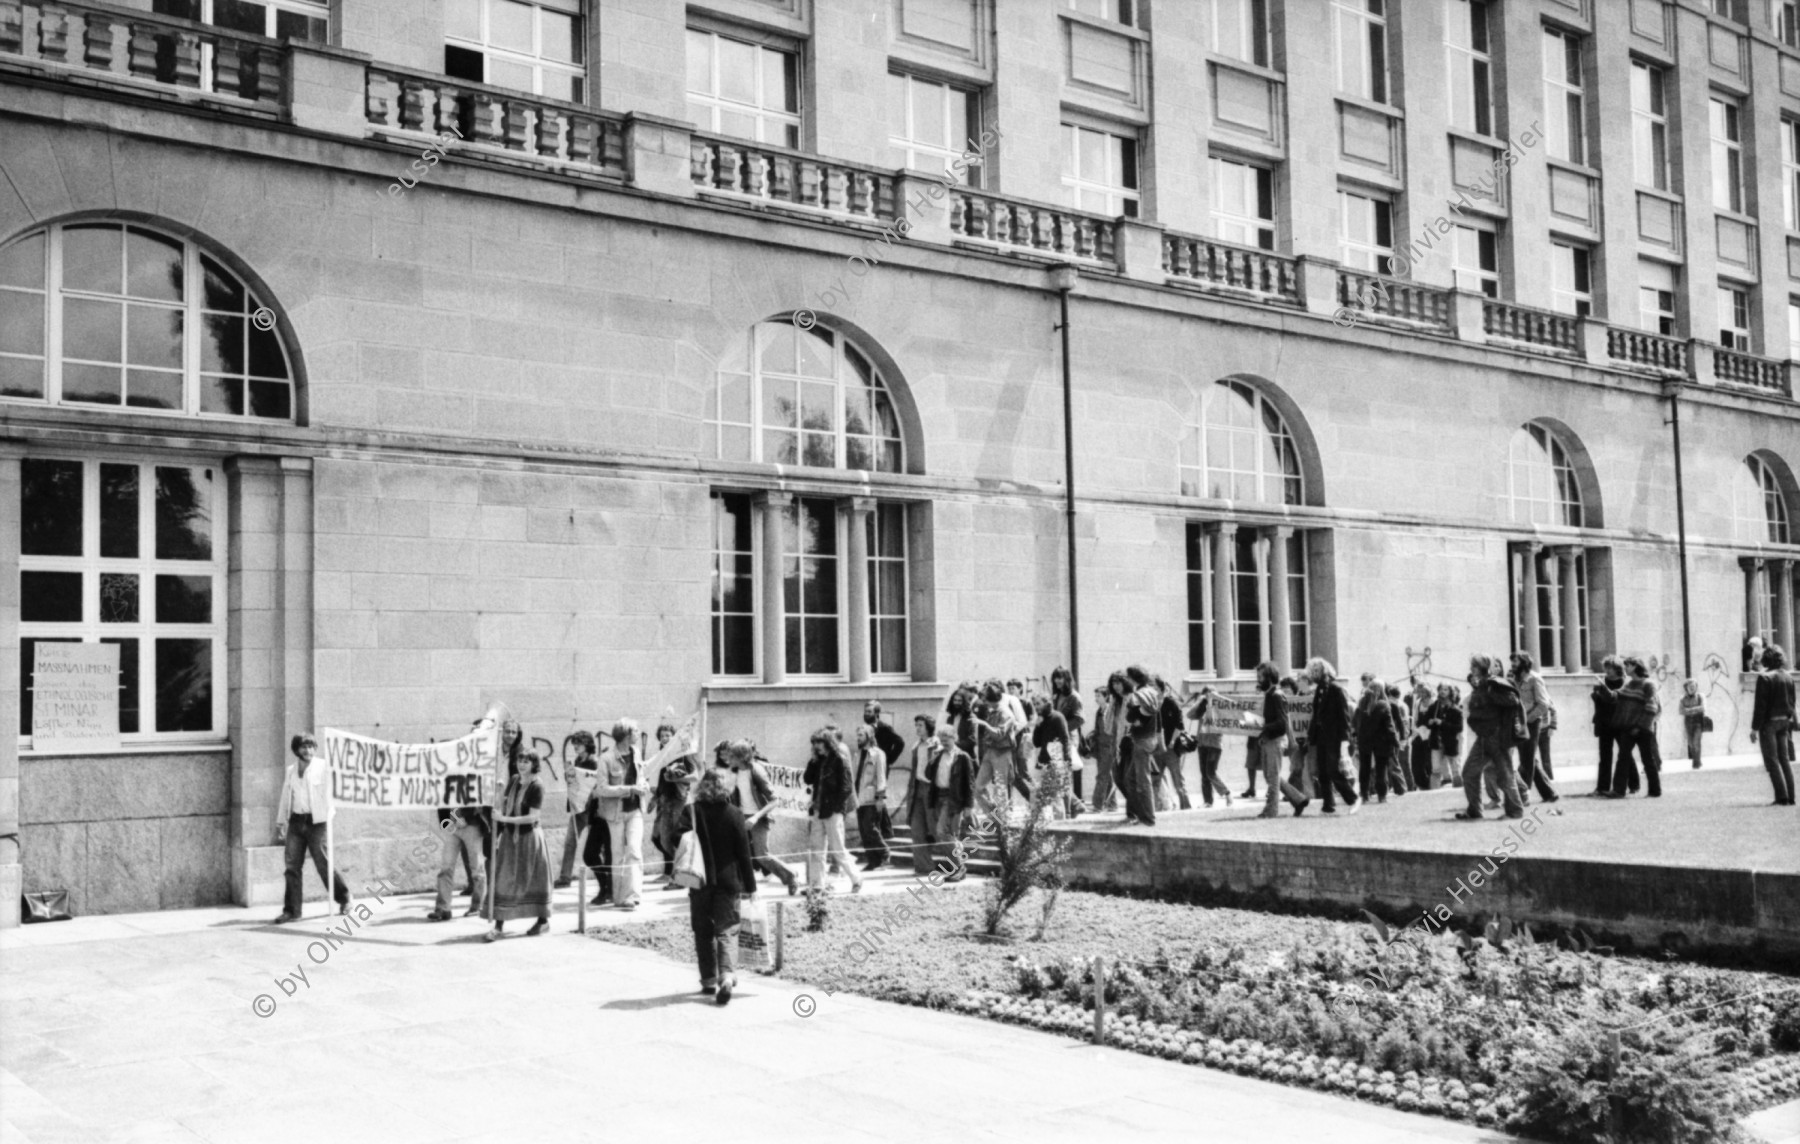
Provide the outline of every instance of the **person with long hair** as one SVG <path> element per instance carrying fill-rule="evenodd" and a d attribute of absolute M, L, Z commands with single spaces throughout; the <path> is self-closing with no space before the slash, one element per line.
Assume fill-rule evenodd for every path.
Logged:
<path fill-rule="evenodd" d="M 1482 819 L 1481 786 L 1483 773 L 1490 769 L 1495 771 L 1507 818 L 1520 818 L 1524 815 L 1512 755 L 1515 726 L 1523 714 L 1517 689 L 1500 672 L 1500 661 L 1494 656 L 1478 653 L 1471 657 L 1468 681 L 1471 685 L 1466 722 L 1474 737 L 1463 771 L 1463 785 L 1468 808 L 1454 816 L 1460 820 L 1469 821 Z"/>
<path fill-rule="evenodd" d="M 1314 762 L 1316 791 L 1323 800 L 1322 814 L 1335 814 L 1334 793 L 1341 797 L 1349 813 L 1356 813 L 1359 805 L 1357 795 L 1340 762 L 1345 744 L 1350 734 L 1352 714 L 1348 692 L 1339 681 L 1333 664 L 1315 656 L 1306 664 L 1305 673 L 1313 685 L 1314 710 L 1308 733 Z"/>
<path fill-rule="evenodd" d="M 521 752 L 515 774 L 510 778 L 494 817 L 497 833 L 494 857 L 493 910 L 485 915 L 495 923 L 483 939 L 490 942 L 500 938 L 506 920 L 529 917 L 537 919 L 526 936 L 537 936 L 547 931 L 550 917 L 551 875 L 548 848 L 541 826 L 542 786 L 538 778 L 542 760 L 534 750 Z"/>
<path fill-rule="evenodd" d="M 675 889 L 673 860 L 679 840 L 676 819 L 701 777 L 701 759 L 691 751 L 680 756 L 667 760 L 658 772 L 648 818 L 651 823 L 652 840 L 662 857 L 662 884 L 664 889 Z M 671 718 L 665 717 L 657 727 L 656 738 L 659 751 L 667 746 L 678 730 Z"/>
<path fill-rule="evenodd" d="M 1302 814 L 1310 801 L 1284 778 L 1283 751 L 1289 730 L 1286 699 L 1279 686 L 1281 672 L 1272 661 L 1264 661 L 1255 669 L 1256 687 L 1263 693 L 1262 724 L 1256 740 L 1263 759 L 1263 773 L 1267 794 L 1266 806 L 1259 818 L 1279 817 L 1279 802 L 1284 798 L 1291 804 L 1296 818 Z"/>
<path fill-rule="evenodd" d="M 329 846 L 328 767 L 313 760 L 318 746 L 311 734 L 301 733 L 293 736 L 289 747 L 297 762 L 288 766 L 276 813 L 273 838 L 284 846 L 284 909 L 272 924 L 285 924 L 299 919 L 303 912 L 303 870 L 306 856 L 310 853 L 317 871 L 338 904 L 340 914 L 349 914 L 352 902 L 350 892 L 340 870 L 331 869 L 327 856 Z"/>
<path fill-rule="evenodd" d="M 1796 792 L 1793 768 L 1794 754 L 1791 737 L 1796 720 L 1796 689 L 1794 681 L 1785 671 L 1786 657 L 1784 648 L 1771 643 L 1761 650 L 1761 670 L 1755 685 L 1751 726 L 1751 740 L 1758 745 L 1764 765 L 1774 788 L 1775 798 L 1773 805 L 1796 806 Z"/>
<path fill-rule="evenodd" d="M 1077 811 L 1082 807 L 1085 760 L 1091 753 L 1082 701 L 1076 689 L 1072 672 L 1065 666 L 1059 665 L 1052 669 L 1050 677 L 1051 705 L 1062 718 L 1074 749 L 1069 758 L 1071 773 L 1073 802 Z"/>
<path fill-rule="evenodd" d="M 577 757 L 566 767 L 566 812 L 568 816 L 559 875 L 553 884 L 553 889 L 568 887 L 573 880 L 574 862 L 581 843 L 581 836 L 590 829 L 593 805 L 593 793 L 598 777 L 597 741 L 587 730 L 577 730 L 568 739 L 576 745 Z"/>
<path fill-rule="evenodd" d="M 451 921 L 456 868 L 460 859 L 466 874 L 470 901 L 463 917 L 480 916 L 485 908 L 486 882 L 492 843 L 492 810 L 486 806 L 444 806 L 435 811 L 443 841 L 437 878 L 437 894 L 433 909 L 426 917 L 432 921 Z M 505 760 L 505 782 L 515 773 L 523 742 L 522 728 L 510 715 L 500 720 L 498 749 L 500 758 Z M 473 723 L 476 729 L 491 725 L 497 706 Z"/>
<path fill-rule="evenodd" d="M 889 854 L 884 838 L 883 819 L 886 815 L 888 755 L 878 744 L 874 727 L 865 721 L 855 727 L 856 758 L 854 776 L 861 863 L 864 870 L 872 871 L 888 863 Z"/>
<path fill-rule="evenodd" d="M 979 807 L 990 813 L 995 809 L 994 789 L 1017 788 L 1028 801 L 1031 793 L 1030 782 L 1018 757 L 1020 736 L 1025 727 L 1021 716 L 1015 715 L 1014 706 L 998 681 L 991 680 L 983 687 L 980 703 L 975 706 L 971 717 L 975 725 L 979 756 L 979 769 L 975 785 L 975 796 Z"/>
<path fill-rule="evenodd" d="M 1407 749 L 1414 789 L 1429 791 L 1434 787 L 1430 721 L 1436 698 L 1429 684 L 1415 678 L 1413 691 L 1406 697 L 1412 730 Z"/>
<path fill-rule="evenodd" d="M 648 777 L 640 773 L 640 729 L 634 720 L 627 718 L 616 721 L 609 734 L 615 748 L 604 761 L 596 789 L 602 814 L 608 825 L 613 851 L 613 901 L 616 908 L 632 910 L 640 905 L 645 808 L 650 791 Z"/>
<path fill-rule="evenodd" d="M 1214 791 L 1223 796 L 1227 809 L 1233 805 L 1233 798 L 1228 785 L 1217 775 L 1223 749 L 1223 734 L 1217 730 L 1214 709 L 1219 695 L 1209 686 L 1203 686 L 1198 696 L 1185 713 L 1186 718 L 1198 721 L 1197 750 L 1200 773 L 1200 787 L 1205 807 L 1212 808 Z"/>
<path fill-rule="evenodd" d="M 1462 739 L 1465 723 L 1462 711 L 1462 699 L 1459 689 L 1447 683 L 1439 686 L 1436 699 L 1428 723 L 1431 729 L 1432 776 L 1436 785 L 1460 784 Z"/>
<path fill-rule="evenodd" d="M 811 754 L 803 772 L 803 780 L 811 789 L 808 826 L 807 883 L 809 890 L 823 888 L 826 859 L 836 860 L 851 880 L 853 893 L 862 891 L 863 881 L 846 847 L 844 826 L 846 806 L 854 804 L 854 777 L 844 746 L 827 726 L 814 733 L 811 740 Z"/>
<path fill-rule="evenodd" d="M 694 937 L 702 993 L 714 996 L 719 1006 L 729 1003 L 736 981 L 740 902 L 755 897 L 757 886 L 743 813 L 730 802 L 733 784 L 728 772 L 710 769 L 700 778 L 692 804 L 682 807 L 675 818 L 678 834 L 695 831 L 706 875 L 705 885 L 689 890 L 690 921 Z"/>
<path fill-rule="evenodd" d="M 1123 793 L 1119 765 L 1121 720 L 1119 690 L 1124 686 L 1122 674 L 1114 672 L 1108 679 L 1107 684 L 1095 691 L 1095 705 L 1090 745 L 1095 760 L 1096 774 L 1094 785 L 1093 808 L 1097 811 L 1112 811 L 1117 809 L 1118 796 Z"/>
<path fill-rule="evenodd" d="M 1520 651 L 1512 655 L 1509 676 L 1520 696 L 1527 731 L 1526 736 L 1518 741 L 1520 794 L 1523 803 L 1528 801 L 1533 786 L 1544 803 L 1554 803 L 1560 798 L 1546 776 L 1537 766 L 1541 743 L 1547 754 L 1547 733 L 1545 729 L 1551 718 L 1551 704 L 1547 686 L 1535 666 L 1535 658 L 1528 652 Z"/>
<path fill-rule="evenodd" d="M 1655 730 L 1656 720 L 1661 708 L 1655 683 L 1649 677 L 1648 665 L 1638 656 L 1628 656 L 1622 662 L 1628 676 L 1619 692 L 1614 714 L 1622 749 L 1622 759 L 1629 761 L 1634 748 L 1641 764 L 1648 797 L 1661 797 L 1660 774 L 1661 758 Z M 1625 798 L 1628 780 L 1636 775 L 1636 768 L 1622 766 L 1615 769 L 1611 798 Z"/>
<path fill-rule="evenodd" d="M 1361 704 L 1355 721 L 1356 748 L 1359 765 L 1359 791 L 1362 802 L 1366 804 L 1373 799 L 1384 805 L 1387 799 L 1392 761 L 1402 739 L 1394 711 L 1387 697 L 1385 681 L 1371 675 L 1365 675 Z"/>
<path fill-rule="evenodd" d="M 1123 723 L 1126 736 L 1121 744 L 1124 761 L 1127 824 L 1155 825 L 1155 759 L 1164 749 L 1161 708 L 1163 695 L 1155 686 L 1148 672 L 1140 666 L 1133 665 L 1125 669 L 1125 677 L 1132 690 L 1124 699 Z"/>
<path fill-rule="evenodd" d="M 1607 655 L 1602 660 L 1602 677 L 1591 691 L 1594 732 L 1598 741 L 1599 763 L 1595 796 L 1607 797 L 1614 786 L 1615 770 L 1626 775 L 1628 789 L 1635 794 L 1639 784 L 1636 765 L 1632 758 L 1628 739 L 1619 725 L 1618 699 L 1625 682 L 1624 662 L 1617 655 Z"/>
<path fill-rule="evenodd" d="M 1698 682 L 1693 677 L 1683 680 L 1683 695 L 1680 701 L 1680 711 L 1684 726 L 1685 745 L 1693 769 L 1701 769 L 1703 737 L 1706 721 L 1705 701 L 1699 690 Z"/>

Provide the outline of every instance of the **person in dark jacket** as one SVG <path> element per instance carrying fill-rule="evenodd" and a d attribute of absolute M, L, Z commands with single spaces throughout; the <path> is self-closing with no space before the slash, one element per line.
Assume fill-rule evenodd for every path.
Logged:
<path fill-rule="evenodd" d="M 1144 669 L 1134 665 L 1126 669 L 1125 675 L 1131 690 L 1123 705 L 1123 717 L 1126 734 L 1121 744 L 1125 782 L 1123 786 L 1126 799 L 1126 823 L 1155 826 L 1154 759 L 1164 748 L 1161 726 L 1161 695 Z"/>
<path fill-rule="evenodd" d="M 1460 692 L 1452 684 L 1442 684 L 1439 688 L 1430 718 L 1434 778 L 1441 784 L 1451 784 L 1460 782 L 1461 764 L 1460 760 L 1464 722 Z"/>
<path fill-rule="evenodd" d="M 808 828 L 807 881 L 809 889 L 822 888 L 827 858 L 835 858 L 851 879 L 853 893 L 862 891 L 862 879 L 847 849 L 845 839 L 845 806 L 854 801 L 854 778 L 846 749 L 831 728 L 825 728 L 815 733 L 811 741 L 811 755 L 803 773 L 803 780 L 811 789 Z"/>
<path fill-rule="evenodd" d="M 863 724 L 870 726 L 876 745 L 882 752 L 887 765 L 891 768 L 899 761 L 907 748 L 904 738 L 893 726 L 882 720 L 883 707 L 879 701 L 870 700 L 864 705 Z"/>
<path fill-rule="evenodd" d="M 1288 733 L 1288 724 L 1285 698 L 1278 685 L 1281 677 L 1280 671 L 1271 661 L 1265 661 L 1256 668 L 1256 686 L 1263 693 L 1262 724 L 1257 740 L 1263 759 L 1263 774 L 1266 786 L 1266 805 L 1259 818 L 1278 818 L 1280 800 L 1285 797 L 1292 806 L 1296 818 L 1303 813 L 1309 800 L 1286 780 L 1283 764 L 1283 749 Z"/>
<path fill-rule="evenodd" d="M 751 845 L 752 864 L 757 872 L 774 876 L 782 883 L 790 897 L 797 892 L 797 877 L 793 871 L 769 852 L 768 838 L 772 828 L 770 817 L 774 808 L 774 789 L 767 773 L 759 763 L 767 761 L 757 754 L 755 746 L 749 739 L 740 739 L 730 743 L 720 742 L 714 765 L 730 770 L 735 787 L 731 802 L 744 814 Z"/>
<path fill-rule="evenodd" d="M 1480 653 L 1471 657 L 1469 680 L 1471 691 L 1468 703 L 1467 724 L 1474 737 L 1463 771 L 1463 781 L 1467 810 L 1456 815 L 1457 819 L 1468 821 L 1481 819 L 1481 781 L 1483 773 L 1491 768 L 1496 772 L 1508 819 L 1524 816 L 1513 759 L 1513 742 L 1522 711 L 1517 689 L 1501 675 L 1500 660 Z"/>
<path fill-rule="evenodd" d="M 1433 790 L 1431 729 L 1429 723 L 1436 700 L 1429 684 L 1414 678 L 1414 690 L 1406 697 L 1412 730 L 1406 750 L 1410 764 L 1414 790 Z"/>
<path fill-rule="evenodd" d="M 1313 714 L 1308 733 L 1313 753 L 1316 789 L 1323 800 L 1322 814 L 1336 813 L 1333 796 L 1334 791 L 1341 796 L 1350 813 L 1356 813 L 1358 802 L 1354 788 L 1341 769 L 1340 758 L 1350 730 L 1351 708 L 1348 693 L 1338 681 L 1333 666 L 1323 658 L 1313 658 L 1306 664 L 1306 673 L 1313 686 Z"/>
<path fill-rule="evenodd" d="M 1615 700 L 1614 716 L 1621 748 L 1621 760 L 1629 760 L 1634 748 L 1641 761 L 1648 797 L 1660 797 L 1660 749 L 1656 739 L 1655 722 L 1661 708 L 1655 683 L 1650 679 L 1647 664 L 1635 655 L 1622 661 L 1628 675 Z M 1609 793 L 1611 798 L 1625 798 L 1628 782 L 1635 791 L 1636 768 L 1620 764 L 1615 769 L 1613 785 Z"/>
<path fill-rule="evenodd" d="M 729 772 L 712 769 L 701 778 L 692 804 L 682 808 L 677 817 L 678 832 L 696 831 L 706 875 L 706 885 L 689 891 L 691 921 L 703 992 L 714 996 L 720 1006 L 728 1003 L 736 983 L 740 899 L 754 898 L 757 886 L 743 813 L 729 803 L 733 785 Z"/>
<path fill-rule="evenodd" d="M 1154 785 L 1159 792 L 1164 791 L 1164 776 L 1171 782 L 1180 810 L 1192 809 L 1185 781 L 1185 755 L 1174 749 L 1175 739 L 1185 731 L 1185 721 L 1179 701 L 1172 689 L 1160 675 L 1154 675 L 1151 682 L 1160 694 L 1159 715 L 1163 746 L 1153 759 Z"/>
<path fill-rule="evenodd" d="M 1764 670 L 1759 674 L 1755 687 L 1751 725 L 1751 738 L 1758 746 L 1775 792 L 1774 805 L 1796 806 L 1796 792 L 1793 768 L 1794 754 L 1792 736 L 1797 717 L 1795 682 L 1785 671 L 1786 659 L 1784 648 L 1772 644 L 1762 650 L 1761 664 Z"/>
<path fill-rule="evenodd" d="M 1090 752 L 1082 701 L 1076 688 L 1072 674 L 1067 667 L 1059 665 L 1053 669 L 1050 678 L 1052 706 L 1063 719 L 1075 750 L 1070 759 L 1073 798 L 1078 805 L 1083 797 L 1083 777 L 1085 759 Z"/>
<path fill-rule="evenodd" d="M 959 744 L 954 731 L 946 725 L 938 727 L 933 752 L 925 768 L 925 778 L 929 788 L 929 808 L 936 822 L 932 851 L 934 868 L 946 874 L 945 881 L 961 881 L 966 875 L 962 840 L 965 833 L 966 817 L 973 804 L 973 762 Z"/>
<path fill-rule="evenodd" d="M 1186 718 L 1199 721 L 1201 729 L 1197 737 L 1201 792 L 1206 806 L 1212 808 L 1215 789 L 1223 797 L 1227 808 L 1232 806 L 1233 798 L 1228 786 L 1217 774 L 1223 751 L 1223 736 L 1216 729 L 1209 732 L 1206 728 L 1213 723 L 1219 696 L 1210 686 L 1203 686 L 1199 695 L 1184 714 Z"/>
<path fill-rule="evenodd" d="M 1389 773 L 1403 737 L 1399 718 L 1387 696 L 1385 682 L 1379 678 L 1369 677 L 1360 709 L 1360 718 L 1356 721 L 1360 795 L 1365 804 L 1373 796 L 1381 803 L 1385 803 L 1389 788 Z"/>
<path fill-rule="evenodd" d="M 1622 743 L 1618 725 L 1617 697 L 1625 682 L 1623 662 L 1618 656 L 1608 655 L 1602 661 L 1603 677 L 1591 691 L 1594 730 L 1599 746 L 1599 766 L 1595 796 L 1605 796 L 1612 790 L 1615 769 L 1627 771 L 1627 787 L 1635 794 L 1639 784 L 1635 762 L 1631 761 L 1629 748 Z"/>

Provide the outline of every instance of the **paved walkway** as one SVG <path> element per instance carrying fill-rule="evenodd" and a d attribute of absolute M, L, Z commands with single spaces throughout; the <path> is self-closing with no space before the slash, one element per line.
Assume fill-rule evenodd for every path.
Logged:
<path fill-rule="evenodd" d="M 479 922 L 424 923 L 428 897 L 369 901 L 374 916 L 334 950 L 322 943 L 324 916 L 278 928 L 239 908 L 87 918 L 0 933 L 0 1139 L 7 1144 L 297 1144 L 412 1141 L 617 1140 L 621 1131 L 665 1143 L 706 1138 L 859 1144 L 896 1139 L 1095 1140 L 1189 1136 L 1249 1144 L 1414 1144 L 1505 1140 L 1472 1127 L 1108 1049 L 990 1022 L 852 997 L 819 995 L 811 1018 L 795 1015 L 801 987 L 751 975 L 723 1011 L 697 996 L 694 969 L 651 953 L 577 938 L 565 913 L 551 935 L 481 944 Z M 603 924 L 621 924 L 628 915 L 604 910 Z M 882 875 L 891 893 L 907 878 Z"/>

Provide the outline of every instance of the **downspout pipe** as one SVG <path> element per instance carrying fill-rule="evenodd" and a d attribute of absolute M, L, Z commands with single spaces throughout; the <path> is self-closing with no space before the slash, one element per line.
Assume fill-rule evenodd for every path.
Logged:
<path fill-rule="evenodd" d="M 1691 642 L 1691 624 L 1686 536 L 1680 417 L 1680 394 L 1683 383 L 1678 380 L 1669 383 L 1666 390 L 1670 405 L 1677 517 L 1679 578 L 1681 594 L 1682 628 L 1684 660 L 1684 678 L 1694 678 Z"/>
<path fill-rule="evenodd" d="M 1056 328 L 1060 334 L 1065 461 L 1065 505 L 1068 576 L 1068 617 L 1071 684 L 1080 695 L 1079 607 L 1076 520 L 1076 498 L 1072 395 L 1072 367 L 1070 349 L 1070 295 L 1079 280 L 1079 272 L 1074 266 L 1062 266 L 1052 271 L 1051 278 L 1059 297 L 1059 322 Z"/>

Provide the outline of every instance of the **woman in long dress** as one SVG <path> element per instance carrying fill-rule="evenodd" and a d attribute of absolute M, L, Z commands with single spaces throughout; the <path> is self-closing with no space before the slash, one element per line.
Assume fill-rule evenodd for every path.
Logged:
<path fill-rule="evenodd" d="M 524 751 L 520 756 L 515 773 L 508 783 L 494 818 L 496 826 L 493 872 L 493 907 L 487 915 L 495 922 L 484 938 L 487 942 L 499 939 L 506 920 L 530 917 L 537 919 L 526 936 L 538 936 L 547 930 L 550 916 L 551 874 L 547 845 L 540 821 L 543 792 L 538 777 L 542 762 L 536 751 Z"/>

